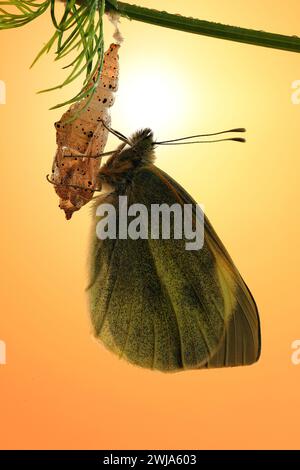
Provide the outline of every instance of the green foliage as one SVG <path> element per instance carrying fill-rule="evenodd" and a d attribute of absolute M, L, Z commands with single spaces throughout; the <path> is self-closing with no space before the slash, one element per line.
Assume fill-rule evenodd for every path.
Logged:
<path fill-rule="evenodd" d="M 33 20 L 45 12 L 48 8 L 52 0 L 46 0 L 43 2 L 39 3 L 33 0 L 22 1 L 18 0 L 13 0 L 4 2 L 0 1 L 0 29 L 7 29 L 19 27 L 24 25 Z M 10 6 L 14 7 L 15 12 L 11 12 L 4 9 L 1 6 Z"/>
<path fill-rule="evenodd" d="M 18 27 L 31 21 L 40 15 L 50 7 L 51 17 L 55 32 L 49 40 L 43 47 L 38 54 L 32 64 L 32 67 L 42 55 L 46 54 L 56 46 L 55 60 L 60 60 L 75 50 L 77 53 L 74 59 L 67 65 L 62 67 L 71 71 L 63 82 L 51 88 L 39 91 L 40 93 L 61 88 L 67 85 L 73 81 L 84 72 L 85 78 L 82 90 L 71 99 L 55 106 L 51 109 L 57 108 L 72 103 L 79 101 L 90 92 L 88 103 L 92 97 L 100 78 L 104 52 L 103 29 L 103 25 L 102 18 L 105 11 L 105 0 L 87 0 L 79 5 L 77 5 L 75 0 L 66 1 L 65 10 L 60 20 L 57 19 L 55 8 L 56 4 L 55 0 L 47 0 L 41 3 L 37 3 L 33 1 L 24 1 L 14 0 L 9 2 L 0 2 L 1 5 L 9 5 L 15 7 L 18 11 L 18 13 L 9 12 L 0 8 L 0 29 L 4 29 Z M 96 74 L 96 79 L 89 89 L 86 89 L 86 85 L 91 82 L 92 77 Z"/>

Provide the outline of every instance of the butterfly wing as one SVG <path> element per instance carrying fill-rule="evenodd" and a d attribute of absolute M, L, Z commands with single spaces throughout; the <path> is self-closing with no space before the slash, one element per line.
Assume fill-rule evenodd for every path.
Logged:
<path fill-rule="evenodd" d="M 198 251 L 186 251 L 185 240 L 139 239 L 113 239 L 100 240 L 94 236 L 91 255 L 91 281 L 89 289 L 92 322 L 95 334 L 109 349 L 133 363 L 144 367 L 166 371 L 173 371 L 203 367 L 216 367 L 253 363 L 259 355 L 251 356 L 249 349 L 254 350 L 255 325 L 231 319 L 240 316 L 240 311 L 246 310 L 246 320 L 249 316 L 248 311 L 256 310 L 253 300 L 220 241 L 209 225 L 205 235 L 204 247 Z M 142 203 L 151 211 L 151 204 L 193 204 L 194 202 L 184 190 L 167 175 L 152 165 L 136 172 L 131 185 L 127 187 L 128 204 Z M 118 194 L 112 194 L 109 202 L 115 206 L 118 220 Z"/>
<path fill-rule="evenodd" d="M 92 321 L 95 334 L 109 349 L 131 362 L 144 367 L 167 371 L 172 371 L 197 367 L 210 356 L 217 346 L 224 331 L 224 324 L 221 314 L 221 299 L 217 302 L 216 297 L 218 293 L 214 286 L 214 273 L 207 268 L 201 280 L 206 286 L 207 297 L 216 303 L 215 308 L 202 307 L 204 300 L 199 301 L 199 296 L 188 278 L 184 274 L 178 262 L 178 254 L 181 250 L 179 246 L 174 257 L 169 240 L 156 240 L 157 250 L 153 251 L 148 240 L 95 239 L 91 260 L 91 285 L 89 289 Z M 207 267 L 203 261 L 203 270 Z"/>
<path fill-rule="evenodd" d="M 249 365 L 255 362 L 259 359 L 261 351 L 261 336 L 260 321 L 257 307 L 254 299 L 249 289 L 239 273 L 226 249 L 205 215 L 205 244 L 213 256 L 215 261 L 215 269 L 218 274 L 224 300 L 231 306 L 231 311 L 226 322 L 225 334 L 216 352 L 212 355 L 204 366 L 208 368 L 215 367 L 221 367 L 243 365 Z M 179 184 L 163 171 L 158 170 L 161 178 L 163 178 L 176 190 L 176 194 L 181 198 L 183 204 L 193 204 L 194 208 L 196 203 L 191 197 Z"/>

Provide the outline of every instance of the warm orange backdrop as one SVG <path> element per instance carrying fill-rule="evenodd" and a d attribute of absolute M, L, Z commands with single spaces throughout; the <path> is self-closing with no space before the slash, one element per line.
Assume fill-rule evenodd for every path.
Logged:
<path fill-rule="evenodd" d="M 300 338 L 299 253 L 300 226 L 299 197 L 300 146 L 299 139 L 300 106 L 291 103 L 291 83 L 300 77 L 300 55 L 192 35 L 122 20 L 122 32 L 126 39 L 120 52 L 121 67 L 120 88 L 112 113 L 114 127 L 127 134 L 144 124 L 150 124 L 159 138 L 173 138 L 197 132 L 244 126 L 248 129 L 248 142 L 245 146 L 232 143 L 158 149 L 158 164 L 184 185 L 197 200 L 205 205 L 206 211 L 256 298 L 262 322 L 263 346 L 261 361 L 253 367 L 165 375 L 137 368 L 113 356 L 92 338 L 84 289 L 87 283 L 86 265 L 90 220 L 89 208 L 84 208 L 69 222 L 65 221 L 52 187 L 45 181 L 56 147 L 53 123 L 63 111 L 48 111 L 48 107 L 77 93 L 80 82 L 57 93 L 36 96 L 35 91 L 58 83 L 65 76 L 51 55 L 45 58 L 32 70 L 27 67 L 52 31 L 48 14 L 22 29 L 0 32 L 0 77 L 7 85 L 7 104 L 0 107 L 1 151 L 1 297 L 0 338 L 7 343 L 7 365 L 0 367 L 0 448 L 13 448 L 149 448 L 164 449 L 299 448 L 299 408 L 300 367 L 291 363 L 291 342 Z M 289 34 L 299 34 L 299 0 L 255 0 L 248 2 L 238 0 L 182 1 L 138 0 L 139 4 L 226 23 Z M 106 44 L 110 43 L 112 28 L 106 22 Z M 111 138 L 108 149 L 117 143 Z"/>

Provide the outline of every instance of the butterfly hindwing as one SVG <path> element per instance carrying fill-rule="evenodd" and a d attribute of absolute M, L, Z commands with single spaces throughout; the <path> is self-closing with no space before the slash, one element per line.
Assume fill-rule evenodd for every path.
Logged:
<path fill-rule="evenodd" d="M 93 280 L 90 292 L 92 321 L 96 337 L 102 340 L 105 345 L 115 353 L 140 366 L 166 371 L 172 371 L 187 368 L 194 368 L 208 357 L 219 342 L 224 330 L 223 320 L 216 308 L 216 331 L 209 325 L 213 318 L 199 318 L 199 296 L 189 278 L 183 275 L 175 256 L 169 255 L 171 240 L 155 240 L 158 249 L 153 251 L 148 240 L 95 240 L 94 248 L 92 275 Z M 158 250 L 161 262 L 157 259 Z M 203 315 L 207 314 L 203 308 Z"/>
<path fill-rule="evenodd" d="M 157 276 L 153 273 L 155 268 L 147 240 L 113 240 L 107 239 L 102 241 L 96 240 L 94 275 L 95 283 L 90 287 L 91 309 L 92 321 L 96 337 L 102 340 L 109 349 L 131 362 L 144 367 L 165 370 L 173 370 L 182 368 L 182 361 L 179 346 L 180 342 L 179 329 L 173 317 L 172 307 Z"/>

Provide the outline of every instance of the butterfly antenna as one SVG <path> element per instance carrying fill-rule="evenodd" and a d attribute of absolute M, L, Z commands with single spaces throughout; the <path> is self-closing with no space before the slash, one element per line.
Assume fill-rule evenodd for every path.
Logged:
<path fill-rule="evenodd" d="M 202 134 L 185 137 L 176 139 L 168 140 L 159 142 L 155 142 L 155 145 L 179 145 L 183 144 L 202 143 L 210 143 L 226 141 L 246 142 L 245 138 L 235 137 L 223 139 L 201 141 L 183 142 L 184 141 L 196 138 L 207 137 L 215 136 L 233 132 L 242 133 L 246 132 L 246 128 L 234 128 L 236 129 L 232 129 L 218 132 L 214 133 Z"/>
<path fill-rule="evenodd" d="M 159 144 L 162 145 L 185 145 L 203 143 L 212 143 L 228 141 L 232 141 L 244 143 L 246 142 L 246 139 L 242 138 L 229 138 L 225 139 L 210 140 L 200 141 L 182 142 L 164 143 Z"/>

